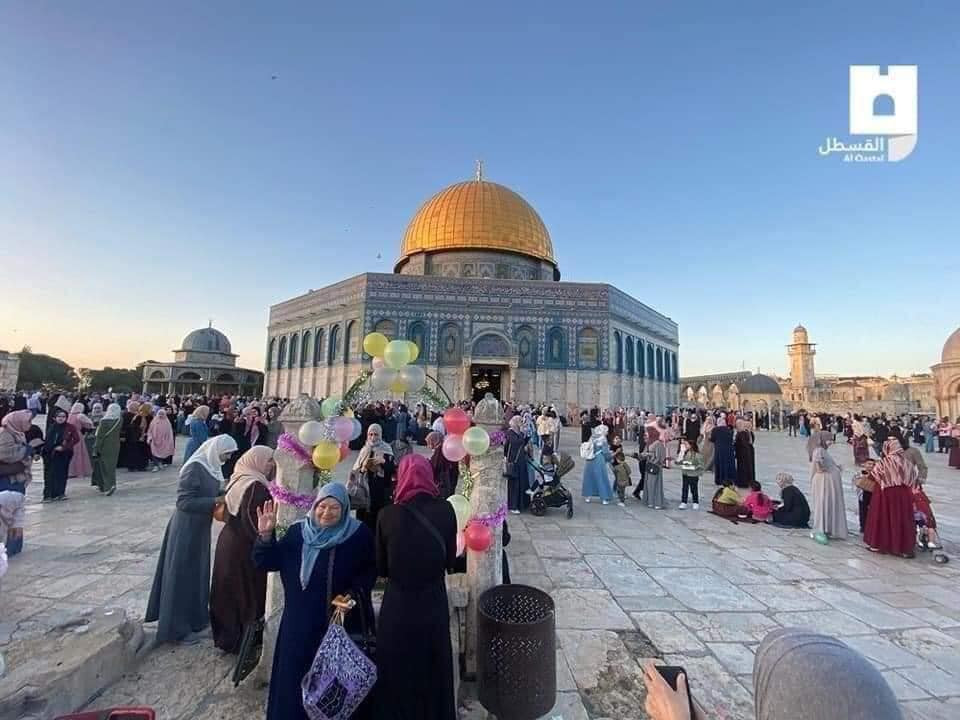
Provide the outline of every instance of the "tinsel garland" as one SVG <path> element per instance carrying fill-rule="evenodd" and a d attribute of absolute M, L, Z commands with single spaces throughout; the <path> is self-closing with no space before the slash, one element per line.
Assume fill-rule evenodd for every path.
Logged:
<path fill-rule="evenodd" d="M 344 408 L 351 408 L 370 399 L 370 390 L 368 381 L 373 374 L 371 370 L 364 370 L 343 396 L 336 413 L 341 415 Z"/>
<path fill-rule="evenodd" d="M 490 529 L 494 529 L 503 525 L 507 515 L 507 504 L 503 503 L 497 511 L 493 513 L 474 515 L 470 520 L 470 522 L 484 525 Z"/>
<path fill-rule="evenodd" d="M 474 484 L 474 477 L 468 465 L 461 461 L 459 464 L 459 476 L 460 480 L 459 485 L 461 494 L 468 499 L 470 498 Z"/>
<path fill-rule="evenodd" d="M 489 433 L 490 443 L 490 447 L 498 447 L 503 446 L 506 442 L 506 433 L 501 430 L 497 430 Z"/>
<path fill-rule="evenodd" d="M 278 449 L 282 450 L 296 457 L 303 465 L 312 464 L 312 455 L 294 436 L 288 433 L 284 433 L 279 436 L 277 443 Z"/>
<path fill-rule="evenodd" d="M 310 510 L 316 499 L 316 494 L 299 494 L 275 482 L 270 482 L 268 487 L 273 499 L 282 504 L 289 505 L 305 512 Z"/>
<path fill-rule="evenodd" d="M 424 387 L 419 390 L 417 394 L 425 403 L 429 407 L 439 409 L 445 408 L 448 404 L 446 400 L 439 395 L 436 391 L 424 384 Z"/>

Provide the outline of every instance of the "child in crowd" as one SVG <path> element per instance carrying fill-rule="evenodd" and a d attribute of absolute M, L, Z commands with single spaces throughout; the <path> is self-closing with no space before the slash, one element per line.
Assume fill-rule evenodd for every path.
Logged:
<path fill-rule="evenodd" d="M 718 488 L 712 500 L 712 511 L 719 516 L 730 518 L 736 518 L 738 515 L 745 514 L 745 510 L 740 503 L 740 496 L 733 487 L 733 481 L 729 478 L 724 478 L 722 487 Z"/>
<path fill-rule="evenodd" d="M 626 461 L 626 458 L 619 435 L 614 435 L 611 441 L 611 450 L 613 454 L 612 466 L 613 468 L 615 490 L 618 497 L 618 506 L 625 507 L 625 488 L 632 485 L 630 468 Z"/>
<path fill-rule="evenodd" d="M 858 500 L 858 512 L 860 532 L 862 535 L 865 530 L 869 508 L 873 492 L 876 487 L 876 481 L 871 478 L 870 475 L 876 463 L 874 459 L 866 459 L 858 473 L 854 475 L 853 482 L 857 492 Z"/>
<path fill-rule="evenodd" d="M 535 473 L 533 476 L 531 489 L 527 491 L 529 495 L 533 495 L 536 491 L 545 485 L 550 485 L 553 481 L 556 469 L 557 458 L 553 450 L 552 444 L 547 440 L 543 446 L 540 461 L 540 465 L 543 475 L 542 482 Z"/>
<path fill-rule="evenodd" d="M 914 513 L 917 526 L 926 528 L 927 544 L 929 549 L 936 550 L 942 549 L 937 530 L 936 520 L 932 510 L 931 502 L 923 489 L 922 485 L 919 481 L 913 489 Z"/>
<path fill-rule="evenodd" d="M 759 482 L 753 481 L 750 484 L 751 491 L 744 500 L 743 505 L 750 513 L 755 520 L 762 522 L 769 522 L 773 513 L 774 507 L 772 500 L 762 492 L 762 487 Z"/>
<path fill-rule="evenodd" d="M 684 438 L 681 442 L 680 466 L 682 477 L 682 488 L 680 509 L 687 509 L 688 493 L 692 498 L 692 509 L 699 510 L 699 480 L 704 471 L 704 463 L 696 442 Z"/>

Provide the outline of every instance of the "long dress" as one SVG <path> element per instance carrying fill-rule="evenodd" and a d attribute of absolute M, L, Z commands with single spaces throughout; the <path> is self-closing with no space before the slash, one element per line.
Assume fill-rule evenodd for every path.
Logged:
<path fill-rule="evenodd" d="M 646 463 L 647 472 L 642 495 L 644 504 L 649 508 L 662 509 L 666 506 L 663 485 L 663 475 L 667 453 L 664 443 L 658 440 L 648 446 L 645 451 L 648 455 Z M 658 472 L 650 472 L 653 465 L 660 468 Z"/>
<path fill-rule="evenodd" d="M 92 476 L 92 466 L 90 456 L 86 442 L 82 441 L 75 445 L 74 450 L 68 469 L 68 478 Z M 75 428 L 79 437 L 83 440 L 85 432 L 91 431 L 94 427 L 92 422 L 85 415 L 71 413 L 66 421 Z"/>
<path fill-rule="evenodd" d="M 813 523 L 813 533 L 822 532 L 831 538 L 845 539 L 848 533 L 840 468 L 824 448 L 819 447 L 814 451 L 811 472 L 811 488 Z"/>
<path fill-rule="evenodd" d="M 528 497 L 525 493 L 529 486 L 527 472 L 527 460 L 526 447 L 528 440 L 525 434 L 512 429 L 507 432 L 507 437 L 504 447 L 504 453 L 509 471 L 509 475 L 507 483 L 507 497 L 509 510 L 523 510 L 526 505 Z"/>
<path fill-rule="evenodd" d="M 810 509 L 804 494 L 792 484 L 782 488 L 781 494 L 782 504 L 773 511 L 773 520 L 775 524 L 790 527 L 805 528 L 809 527 Z"/>
<path fill-rule="evenodd" d="M 209 622 L 208 604 L 210 581 L 210 539 L 213 507 L 220 490 L 220 482 L 198 463 L 192 463 L 180 480 L 175 511 L 166 528 L 145 617 L 146 622 L 159 621 L 156 639 L 157 643 L 176 642 L 193 632 L 198 632 L 206 628 Z"/>
<path fill-rule="evenodd" d="M 948 463 L 949 467 L 960 469 L 960 437 L 954 432 L 951 437 L 951 447 L 948 456 Z"/>
<path fill-rule="evenodd" d="M 747 488 L 756 480 L 755 469 L 755 452 L 753 442 L 753 434 L 748 430 L 741 430 L 736 433 L 735 446 L 736 468 L 736 487 Z"/>
<path fill-rule="evenodd" d="M 585 461 L 582 486 L 582 496 L 586 498 L 599 497 L 606 502 L 612 498 L 612 491 L 611 482 L 607 470 L 607 464 L 611 461 L 613 456 L 608 447 L 605 445 L 596 451 L 593 458 Z"/>
<path fill-rule="evenodd" d="M 897 485 L 883 489 L 879 487 L 872 493 L 864 536 L 864 540 L 867 545 L 883 553 L 901 555 L 913 555 L 916 541 L 916 533 L 914 521 L 912 489 L 905 485 Z"/>
<path fill-rule="evenodd" d="M 213 566 L 210 602 L 210 618 L 214 644 L 225 652 L 234 653 L 239 651 L 244 626 L 262 617 L 265 610 L 267 572 L 254 566 L 251 555 L 257 536 L 257 509 L 272 497 L 264 484 L 255 481 L 245 490 L 237 516 L 227 513 L 227 520 L 218 538 Z"/>
<path fill-rule="evenodd" d="M 279 572 L 284 591 L 284 604 L 273 659 L 266 716 L 267 720 L 306 720 L 307 716 L 302 705 L 301 683 L 327 630 L 330 614 L 328 600 L 340 594 L 350 593 L 359 605 L 347 614 L 343 627 L 350 633 L 361 633 L 364 620 L 359 613 L 364 613 L 370 633 L 374 627 L 371 593 L 376 577 L 374 538 L 370 530 L 362 525 L 346 540 L 332 548 L 319 551 L 306 589 L 301 586 L 300 573 L 303 542 L 302 523 L 294 523 L 279 541 L 274 538 L 268 541 L 257 539 L 253 548 L 253 562 L 259 570 Z M 333 556 L 332 584 L 327 583 L 331 552 Z"/>
<path fill-rule="evenodd" d="M 445 548 L 405 505 L 392 505 L 381 511 L 377 532 L 377 573 L 388 580 L 379 617 L 377 658 L 379 683 L 375 717 L 386 720 L 455 720 L 457 716 L 454 693 L 452 648 L 450 639 L 448 602 L 445 584 L 445 571 L 455 565 L 457 523 L 452 507 L 446 501 L 417 494 L 408 504 L 417 509 L 442 537 Z"/>
<path fill-rule="evenodd" d="M 127 429 L 125 444 L 126 448 L 127 468 L 132 471 L 143 471 L 147 469 L 150 453 L 146 438 L 146 434 L 149 427 L 149 419 L 137 415 L 131 422 Z"/>
<path fill-rule="evenodd" d="M 722 485 L 724 480 L 728 479 L 732 481 L 736 480 L 736 471 L 732 429 L 724 425 L 716 427 L 711 433 L 710 438 L 715 447 L 714 464 L 715 485 Z"/>
<path fill-rule="evenodd" d="M 188 423 L 189 435 L 189 439 L 184 451 L 183 462 L 185 463 L 192 455 L 209 437 L 209 429 L 205 421 L 194 418 Z"/>
<path fill-rule="evenodd" d="M 858 466 L 863 465 L 869 458 L 869 446 L 868 437 L 865 435 L 854 436 L 852 443 L 853 447 L 854 462 Z"/>
<path fill-rule="evenodd" d="M 705 471 L 713 470 L 715 457 L 715 448 L 714 444 L 709 436 L 705 435 L 700 438 L 699 447 L 703 461 Z"/>
<path fill-rule="evenodd" d="M 93 452 L 94 456 L 92 478 L 93 484 L 102 492 L 107 492 L 116 487 L 116 472 L 120 451 L 120 438 L 122 419 L 112 420 L 101 420 L 95 435 Z"/>

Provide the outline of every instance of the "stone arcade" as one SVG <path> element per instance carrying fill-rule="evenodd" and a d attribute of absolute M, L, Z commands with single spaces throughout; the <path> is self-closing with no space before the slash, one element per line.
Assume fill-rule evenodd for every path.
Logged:
<path fill-rule="evenodd" d="M 500 400 L 519 402 L 551 401 L 564 413 L 591 406 L 636 405 L 661 411 L 678 401 L 678 328 L 675 322 L 608 284 L 562 282 L 549 234 L 538 214 L 524 199 L 506 187 L 482 179 L 479 171 L 475 180 L 454 184 L 435 195 L 420 208 L 407 228 L 393 274 L 367 273 L 271 306 L 267 341 L 265 394 L 295 398 L 300 392 L 316 397 L 341 394 L 370 362 L 360 348 L 364 334 L 376 330 L 392 338 L 412 339 L 422 348 L 418 361 L 455 399 L 478 398 L 491 391 Z"/>

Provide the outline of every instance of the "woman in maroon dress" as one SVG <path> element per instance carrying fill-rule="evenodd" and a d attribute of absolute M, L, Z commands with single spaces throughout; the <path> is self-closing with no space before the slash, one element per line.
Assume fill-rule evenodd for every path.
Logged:
<path fill-rule="evenodd" d="M 913 557 L 916 538 L 913 511 L 913 497 L 912 490 L 916 483 L 918 471 L 915 465 L 907 460 L 899 441 L 894 436 L 884 443 L 884 458 L 877 462 L 870 474 L 877 484 L 877 490 L 873 492 L 869 509 L 864 539 L 871 551 Z"/>

